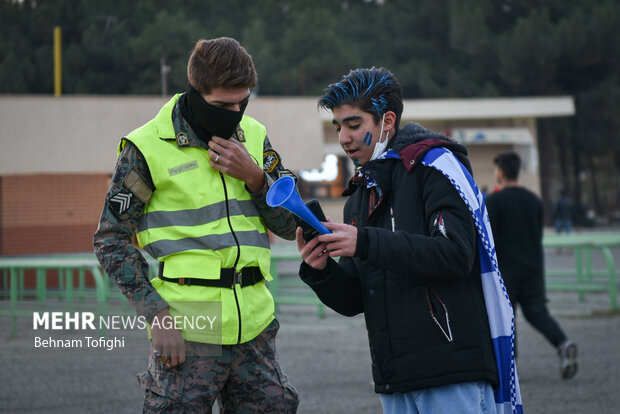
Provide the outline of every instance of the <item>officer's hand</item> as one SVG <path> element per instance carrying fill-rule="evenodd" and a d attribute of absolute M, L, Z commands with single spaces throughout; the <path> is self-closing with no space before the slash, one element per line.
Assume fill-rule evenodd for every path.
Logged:
<path fill-rule="evenodd" d="M 185 343 L 179 331 L 174 327 L 173 320 L 169 314 L 168 308 L 160 311 L 155 317 L 157 324 L 154 320 L 151 326 L 152 343 L 156 353 L 160 354 L 160 359 L 164 362 L 167 367 L 172 367 L 183 363 L 186 359 L 185 350 Z"/>
<path fill-rule="evenodd" d="M 213 168 L 230 176 L 244 181 L 249 189 L 253 193 L 258 193 L 262 188 L 264 184 L 264 173 L 262 169 L 252 157 L 243 144 L 234 138 L 228 139 L 213 136 L 209 142 L 209 148 L 210 163 Z"/>
<path fill-rule="evenodd" d="M 326 248 L 325 244 L 319 242 L 319 237 L 315 237 L 307 243 L 303 239 L 303 228 L 297 227 L 296 234 L 297 246 L 303 260 L 310 266 L 318 270 L 322 270 L 326 267 L 328 256 L 326 253 Z"/>
<path fill-rule="evenodd" d="M 357 245 L 357 227 L 351 225 L 336 223 L 329 220 L 325 225 L 332 233 L 321 235 L 318 236 L 319 241 L 325 244 L 330 257 L 339 257 L 337 256 L 353 257 L 355 253 Z"/>

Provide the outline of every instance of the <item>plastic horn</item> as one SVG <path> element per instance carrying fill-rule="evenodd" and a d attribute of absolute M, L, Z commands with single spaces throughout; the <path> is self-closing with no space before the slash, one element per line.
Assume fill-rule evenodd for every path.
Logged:
<path fill-rule="evenodd" d="M 267 204 L 272 207 L 282 207 L 290 211 L 317 230 L 321 234 L 327 234 L 331 233 L 317 218 L 306 205 L 301 198 L 298 193 L 295 186 L 295 180 L 289 176 L 285 176 L 278 179 L 269 189 L 266 198 Z"/>

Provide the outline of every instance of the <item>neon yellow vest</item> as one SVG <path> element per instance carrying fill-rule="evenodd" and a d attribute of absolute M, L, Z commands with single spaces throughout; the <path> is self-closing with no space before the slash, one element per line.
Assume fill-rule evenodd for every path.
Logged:
<path fill-rule="evenodd" d="M 146 159 L 155 189 L 138 225 L 138 241 L 141 247 L 158 260 L 164 262 L 164 276 L 172 278 L 220 279 L 220 269 L 233 267 L 240 251 L 237 270 L 251 266 L 259 267 L 266 280 L 272 280 L 270 273 L 270 249 L 267 229 L 242 181 L 218 172 L 210 166 L 208 151 L 200 147 L 178 147 L 171 118 L 178 94 L 164 106 L 153 120 L 129 134 L 125 139 L 135 144 Z M 183 315 L 183 310 L 175 302 L 222 301 L 222 344 L 233 344 L 252 340 L 273 320 L 274 306 L 273 299 L 264 281 L 242 289 L 236 284 L 235 289 L 180 285 L 156 278 L 151 281 L 158 293 L 170 304 L 170 316 Z M 245 115 L 240 124 L 246 138 L 245 145 L 251 155 L 262 164 L 265 127 L 253 119 Z M 217 342 L 210 333 L 188 328 L 180 330 L 185 340 L 209 343 Z"/>

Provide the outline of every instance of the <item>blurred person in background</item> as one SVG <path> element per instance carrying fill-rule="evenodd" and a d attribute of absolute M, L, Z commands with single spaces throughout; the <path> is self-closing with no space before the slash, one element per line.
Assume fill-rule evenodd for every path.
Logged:
<path fill-rule="evenodd" d="M 571 199 L 568 194 L 568 191 L 563 187 L 560 192 L 560 196 L 554 204 L 553 213 L 555 228 L 557 234 L 564 232 L 569 235 L 572 231 L 573 209 L 573 204 Z"/>
<path fill-rule="evenodd" d="M 503 189 L 488 196 L 486 202 L 495 243 L 499 267 L 515 312 L 520 304 L 525 319 L 553 345 L 559 355 L 561 378 L 566 379 L 574 377 L 577 372 L 577 345 L 568 339 L 556 320 L 550 315 L 547 306 L 544 272 L 543 229 L 543 203 L 537 195 L 520 185 L 519 178 L 521 159 L 517 153 L 510 151 L 497 155 L 494 160 L 496 180 Z"/>

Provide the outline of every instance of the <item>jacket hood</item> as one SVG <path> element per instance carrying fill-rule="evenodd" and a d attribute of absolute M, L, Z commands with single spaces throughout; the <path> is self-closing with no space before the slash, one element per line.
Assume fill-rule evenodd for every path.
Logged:
<path fill-rule="evenodd" d="M 455 142 L 444 135 L 429 130 L 416 123 L 410 123 L 400 128 L 391 145 L 391 148 L 398 152 L 406 169 L 410 171 L 418 164 L 429 150 L 436 147 L 443 147 L 450 150 L 471 172 L 471 168 L 467 156 L 467 149 L 462 145 Z"/>
<path fill-rule="evenodd" d="M 391 139 L 387 147 L 392 149 L 398 153 L 404 166 L 409 172 L 418 165 L 426 153 L 431 149 L 437 147 L 443 147 L 451 151 L 458 159 L 471 173 L 472 171 L 470 163 L 467 157 L 467 149 L 462 145 L 455 142 L 444 135 L 429 130 L 416 123 L 409 123 L 400 128 L 396 136 Z M 390 172 L 395 160 L 391 159 L 377 159 L 366 163 L 360 171 L 365 175 L 369 176 L 376 180 L 379 186 L 383 190 L 388 190 L 391 179 Z M 343 196 L 350 195 L 360 183 L 365 182 L 364 178 L 354 174 L 344 191 Z"/>

